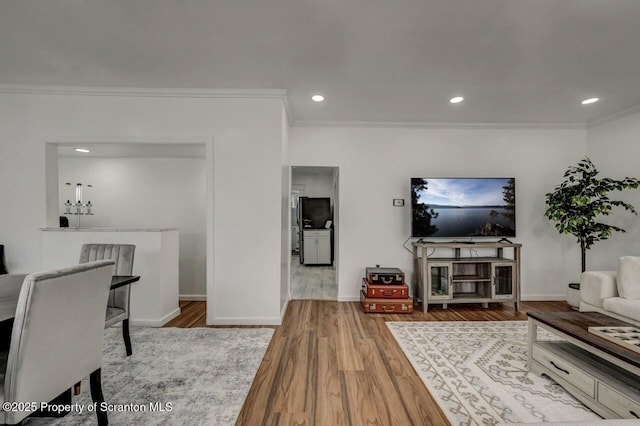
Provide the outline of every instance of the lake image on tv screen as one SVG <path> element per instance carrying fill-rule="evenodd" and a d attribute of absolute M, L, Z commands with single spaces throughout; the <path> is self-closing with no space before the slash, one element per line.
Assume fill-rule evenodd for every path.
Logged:
<path fill-rule="evenodd" d="M 515 180 L 511 178 L 464 178 L 448 179 L 412 178 L 412 237 L 438 237 L 515 236 Z"/>

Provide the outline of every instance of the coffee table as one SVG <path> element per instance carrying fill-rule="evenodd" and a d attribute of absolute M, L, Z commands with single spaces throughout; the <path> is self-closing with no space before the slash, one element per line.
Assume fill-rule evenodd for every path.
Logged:
<path fill-rule="evenodd" d="M 619 418 L 640 419 L 640 354 L 602 338 L 588 331 L 589 326 L 633 326 L 633 325 L 598 313 L 588 312 L 529 312 L 528 317 L 528 369 L 532 372 L 549 376 L 587 406 L 600 415 L 606 418 Z M 538 328 L 545 329 L 553 335 L 551 339 L 539 340 Z"/>

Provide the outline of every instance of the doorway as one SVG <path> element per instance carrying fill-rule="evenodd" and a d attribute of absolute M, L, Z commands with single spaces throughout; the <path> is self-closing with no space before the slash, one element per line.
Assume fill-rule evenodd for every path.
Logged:
<path fill-rule="evenodd" d="M 208 210 L 207 201 L 213 192 L 209 178 L 212 165 L 210 149 L 212 142 L 165 142 L 139 142 L 135 141 L 105 142 L 80 141 L 47 143 L 47 149 L 50 154 L 46 167 L 50 173 L 48 181 L 47 202 L 51 204 L 47 219 L 50 226 L 56 226 L 60 215 L 65 209 L 65 200 L 73 198 L 74 185 L 68 186 L 65 182 L 91 184 L 91 188 L 86 194 L 94 206 L 94 215 L 83 216 L 81 226 L 91 228 L 156 229 L 176 227 L 180 229 L 179 248 L 179 300 L 206 301 L 208 268 L 210 260 L 207 256 L 207 243 L 209 236 L 207 221 L 211 214 Z M 74 148 L 80 146 L 89 148 L 90 153 L 77 153 Z M 189 215 L 184 215 L 184 206 L 189 206 Z"/>
<path fill-rule="evenodd" d="M 291 300 L 337 300 L 338 296 L 338 245 L 339 237 L 338 178 L 338 167 L 300 166 L 293 166 L 291 176 L 291 257 Z M 313 206 L 313 210 L 310 214 L 309 206 Z"/>

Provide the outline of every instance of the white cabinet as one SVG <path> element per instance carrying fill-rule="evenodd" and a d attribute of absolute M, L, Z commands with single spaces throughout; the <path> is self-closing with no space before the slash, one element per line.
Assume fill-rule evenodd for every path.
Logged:
<path fill-rule="evenodd" d="M 303 251 L 302 264 L 331 264 L 331 230 L 315 230 L 303 230 Z"/>

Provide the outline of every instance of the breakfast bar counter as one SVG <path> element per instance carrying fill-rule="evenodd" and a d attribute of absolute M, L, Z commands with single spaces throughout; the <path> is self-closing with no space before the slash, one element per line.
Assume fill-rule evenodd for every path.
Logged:
<path fill-rule="evenodd" d="M 41 228 L 42 269 L 46 270 L 78 264 L 82 244 L 89 243 L 133 244 L 136 248 L 133 269 L 133 274 L 141 276 L 140 281 L 131 288 L 130 323 L 134 326 L 144 326 L 159 327 L 179 315 L 179 232 L 177 228 L 130 229 L 113 228 Z"/>

